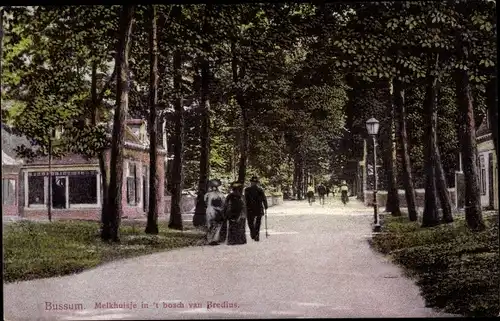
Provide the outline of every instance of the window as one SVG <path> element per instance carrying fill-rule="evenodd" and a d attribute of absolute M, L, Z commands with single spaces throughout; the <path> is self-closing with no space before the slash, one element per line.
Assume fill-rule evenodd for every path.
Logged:
<path fill-rule="evenodd" d="M 482 195 L 485 195 L 486 193 L 486 171 L 485 160 L 484 155 L 481 155 L 479 159 L 480 161 L 480 190 Z"/>
<path fill-rule="evenodd" d="M 44 188 L 45 186 L 44 176 L 29 176 L 28 179 L 28 206 L 37 205 L 44 205 L 45 203 L 45 198 L 44 200 L 45 192 Z"/>
<path fill-rule="evenodd" d="M 139 193 L 138 182 L 137 167 L 135 163 L 131 162 L 126 162 L 126 173 L 127 195 L 127 204 L 132 205 L 137 205 L 139 202 L 139 198 L 138 191 Z"/>
<path fill-rule="evenodd" d="M 90 172 L 82 175 L 69 176 L 69 205 L 80 204 L 97 204 L 97 176 Z"/>
<path fill-rule="evenodd" d="M 16 181 L 12 179 L 2 179 L 2 204 L 5 205 L 11 205 L 15 204 L 16 196 L 16 192 L 15 185 Z"/>

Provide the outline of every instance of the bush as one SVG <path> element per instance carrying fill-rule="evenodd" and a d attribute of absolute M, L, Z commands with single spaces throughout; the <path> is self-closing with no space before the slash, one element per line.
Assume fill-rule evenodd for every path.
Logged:
<path fill-rule="evenodd" d="M 406 268 L 407 274 L 416 277 L 417 281 L 427 305 L 447 312 L 471 316 L 497 316 L 500 309 L 499 295 L 500 291 L 498 244 L 498 215 L 485 217 L 487 229 L 479 233 L 474 233 L 468 230 L 463 217 L 458 216 L 454 223 L 422 229 L 419 222 L 410 222 L 404 217 L 387 217 L 384 228 L 384 233 L 375 235 L 371 242 L 372 246 L 382 253 L 390 255 L 395 262 Z"/>

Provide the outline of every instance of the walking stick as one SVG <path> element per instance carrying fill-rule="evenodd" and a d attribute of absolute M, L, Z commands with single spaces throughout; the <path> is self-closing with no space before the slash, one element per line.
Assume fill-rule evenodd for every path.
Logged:
<path fill-rule="evenodd" d="M 267 218 L 267 208 L 265 211 L 265 225 L 266 233 L 266 237 L 267 239 L 269 234 L 268 233 Z"/>

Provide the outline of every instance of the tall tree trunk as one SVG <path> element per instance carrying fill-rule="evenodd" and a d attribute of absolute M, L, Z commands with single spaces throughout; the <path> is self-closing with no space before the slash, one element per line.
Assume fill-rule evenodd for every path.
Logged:
<path fill-rule="evenodd" d="M 425 189 L 425 202 L 423 216 L 422 227 L 429 227 L 439 225 L 439 217 L 437 205 L 436 169 L 436 155 L 434 147 L 437 143 L 436 141 L 437 121 L 437 88 L 438 80 L 436 76 L 429 75 L 426 86 L 426 94 L 424 103 L 425 125 L 425 137 L 427 137 L 427 143 L 424 150 L 426 178 Z M 436 67 L 434 70 L 437 70 L 438 59 L 436 59 Z M 428 74 L 434 69 L 430 66 Z"/>
<path fill-rule="evenodd" d="M 489 124 L 492 134 L 495 149 L 495 153 L 498 157 L 498 116 L 498 102 L 497 89 L 498 91 L 497 82 L 497 76 L 493 76 L 489 81 L 486 88 L 486 97 L 488 109 L 487 108 Z"/>
<path fill-rule="evenodd" d="M 434 139 L 435 145 L 433 148 L 435 153 L 436 169 L 436 185 L 442 212 L 443 214 L 442 218 L 442 222 L 447 223 L 453 222 L 453 219 L 451 205 L 451 198 L 447 187 L 446 178 L 444 170 L 442 166 L 441 158 L 437 142 L 437 135 Z M 433 125 L 437 128 L 437 124 Z M 437 123 L 437 116 L 435 120 Z"/>
<path fill-rule="evenodd" d="M 299 154 L 298 165 L 298 177 L 297 192 L 297 196 L 298 200 L 302 200 L 304 196 L 304 168 L 303 159 L 301 154 Z"/>
<path fill-rule="evenodd" d="M 209 63 L 206 58 L 202 58 L 201 67 L 201 106 L 201 118 L 200 141 L 201 145 L 200 154 L 198 192 L 195 213 L 193 219 L 194 226 L 203 226 L 206 222 L 206 206 L 204 200 L 204 196 L 207 191 L 210 169 L 210 108 L 208 96 L 209 94 L 209 80 L 210 74 Z"/>
<path fill-rule="evenodd" d="M 98 160 L 101 177 L 101 189 L 102 193 L 101 212 L 101 236 L 103 240 L 110 240 L 109 227 L 104 229 L 104 226 L 109 226 L 110 222 L 109 214 L 107 210 L 109 186 L 109 178 L 110 180 L 106 159 L 105 148 L 97 152 L 97 156 Z M 101 89 L 100 93 L 97 92 L 97 72 L 98 62 L 96 60 L 92 62 L 91 83 L 91 122 L 93 126 L 98 126 L 100 119 L 100 110 L 102 101 L 104 98 L 105 92 L 110 88 L 112 81 L 116 78 L 117 68 L 117 64 L 115 61 L 115 65 L 111 75 L 107 81 Z"/>
<path fill-rule="evenodd" d="M 405 195 L 409 217 L 410 221 L 417 221 L 418 215 L 416 204 L 416 196 L 412 176 L 410 157 L 409 151 L 407 127 L 407 113 L 405 103 L 405 91 L 403 85 L 399 80 L 395 80 L 394 85 L 394 98 L 395 107 L 399 112 L 399 138 L 401 146 L 400 150 L 402 154 L 401 156 L 403 169 L 403 182 L 405 189 Z"/>
<path fill-rule="evenodd" d="M 113 132 L 111 149 L 110 174 L 110 180 L 107 205 L 109 218 L 108 224 L 104 225 L 102 235 L 103 239 L 115 242 L 119 241 L 118 233 L 120 221 L 122 214 L 122 199 L 123 169 L 123 152 L 125 129 L 125 118 L 128 111 L 128 99 L 129 87 L 128 80 L 129 68 L 128 61 L 131 43 L 131 39 L 134 11 L 136 6 L 130 5 L 123 5 L 120 20 L 120 29 L 116 60 L 118 77 L 117 81 L 116 104 L 113 126 Z"/>
<path fill-rule="evenodd" d="M 151 28 L 149 32 L 150 67 L 150 77 L 149 100 L 150 107 L 149 114 L 149 136 L 150 144 L 149 155 L 150 161 L 149 172 L 149 206 L 145 233 L 150 234 L 158 234 L 158 194 L 160 177 L 158 177 L 157 164 L 157 145 L 158 141 L 157 136 L 157 115 L 158 93 L 158 54 L 157 31 L 157 10 L 155 5 L 150 5 L 150 10 Z"/>
<path fill-rule="evenodd" d="M 465 215 L 467 224 L 470 229 L 474 231 L 480 231 L 486 229 L 482 217 L 482 211 L 480 199 L 480 193 L 478 181 L 478 172 L 476 164 L 477 156 L 477 149 L 475 129 L 474 114 L 472 98 L 468 74 L 466 70 L 459 70 L 454 73 L 456 85 L 456 93 L 459 117 L 461 126 L 459 126 L 462 161 L 464 173 L 465 189 Z"/>
<path fill-rule="evenodd" d="M 176 115 L 175 120 L 175 130 L 174 157 L 172 169 L 172 189 L 170 219 L 168 227 L 174 229 L 183 230 L 181 206 L 184 174 L 183 164 L 184 152 L 184 118 L 182 92 L 181 93 L 182 83 L 182 73 L 181 69 L 182 65 L 181 51 L 177 50 L 174 53 L 173 69 L 174 67 L 174 90 L 176 97 L 174 103 L 174 107 Z"/>
<path fill-rule="evenodd" d="M 4 29 L 3 23 L 4 9 L 2 8 L 0 8 L 0 76 L 4 74 L 2 73 L 3 69 L 3 47 Z M 3 91 L 3 82 L 0 81 L 0 102 L 2 97 Z"/>
<path fill-rule="evenodd" d="M 300 190 L 300 175 L 301 177 L 300 170 L 300 159 L 298 153 L 295 153 L 294 158 L 294 168 L 293 187 L 293 194 L 297 200 L 298 198 L 299 200 Z"/>
<path fill-rule="evenodd" d="M 109 225 L 109 216 L 107 210 L 107 206 L 109 183 L 109 177 L 106 165 L 105 154 L 104 150 L 102 150 L 97 153 L 101 177 L 102 189 L 101 187 L 103 198 L 102 196 L 101 213 L 101 230 L 104 225 Z M 97 71 L 98 63 L 96 60 L 92 62 L 91 83 L 91 114 L 91 121 L 93 126 L 97 126 L 99 122 L 99 110 L 101 101 L 100 96 L 97 92 Z M 107 86 L 104 86 L 103 91 L 107 89 Z M 108 237 L 105 239 L 109 239 L 109 235 Z M 116 74 L 116 71 L 113 72 Z"/>
<path fill-rule="evenodd" d="M 397 168 L 396 145 L 396 137 L 395 118 L 393 88 L 392 79 L 389 84 L 390 88 L 389 118 L 389 129 L 387 133 L 387 143 L 388 147 L 385 152 L 386 154 L 385 160 L 387 161 L 386 172 L 388 183 L 387 190 L 386 212 L 390 212 L 392 216 L 401 216 L 400 206 L 397 182 Z"/>
<path fill-rule="evenodd" d="M 249 143 L 249 127 L 248 108 L 242 98 L 237 101 L 239 101 L 242 113 L 243 128 L 242 132 L 241 147 L 238 174 L 238 182 L 245 183 L 248 155 Z"/>
<path fill-rule="evenodd" d="M 241 111 L 243 129 L 240 144 L 240 157 L 238 171 L 238 182 L 245 183 L 247 161 L 248 157 L 249 139 L 248 135 L 249 125 L 248 107 L 244 96 L 241 88 L 239 88 L 240 82 L 244 77 L 245 73 L 245 66 L 240 65 L 237 55 L 236 50 L 236 44 L 233 40 L 231 43 L 231 49 L 232 57 L 231 66 L 232 70 L 233 86 L 235 86 L 235 97 L 240 107 Z"/>

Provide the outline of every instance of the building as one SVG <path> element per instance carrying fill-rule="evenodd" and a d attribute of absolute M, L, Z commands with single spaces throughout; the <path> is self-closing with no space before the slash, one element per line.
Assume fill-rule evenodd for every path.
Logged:
<path fill-rule="evenodd" d="M 2 146 L 2 212 L 3 216 L 12 217 L 17 217 L 21 207 L 20 196 L 21 195 L 20 184 L 21 179 L 20 172 L 23 162 L 23 161 L 17 158 L 16 155 L 15 148 L 20 145 L 29 145 L 29 141 L 24 137 L 15 135 L 9 127 L 2 124 L 1 130 Z"/>
<path fill-rule="evenodd" d="M 103 200 L 102 177 L 97 158 L 89 159 L 77 154 L 52 159 L 50 171 L 52 179 L 52 218 L 57 219 L 85 219 L 100 220 L 101 206 Z M 138 218 L 147 216 L 149 194 L 149 143 L 147 139 L 145 122 L 141 120 L 127 120 L 124 151 L 124 169 L 122 191 L 123 218 Z M 8 166 L 12 168 L 10 176 L 5 175 L 5 179 L 13 179 L 17 174 L 18 179 L 15 184 L 17 204 L 17 213 L 6 209 L 1 210 L 4 216 L 15 215 L 24 218 L 46 218 L 48 214 L 49 190 L 49 166 L 48 157 L 41 157 L 29 162 L 25 161 L 21 166 L 5 165 L 2 157 L 2 179 Z M 164 187 L 165 159 L 166 151 L 159 148 L 158 153 L 157 170 L 160 178 L 159 185 L 160 191 L 158 198 L 160 216 L 164 211 L 165 204 Z M 109 173 L 110 149 L 105 151 L 106 166 Z M 20 137 L 12 137 L 13 133 L 5 132 L 11 137 L 5 138 L 19 142 Z"/>
<path fill-rule="evenodd" d="M 492 136 L 491 127 L 490 129 L 488 118 L 485 117 L 476 132 L 477 147 L 478 155 L 478 173 L 482 207 L 488 209 L 494 209 L 498 210 L 498 169 L 495 148 Z"/>

